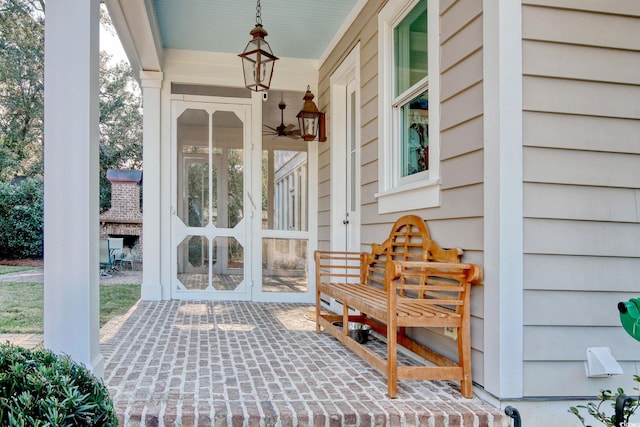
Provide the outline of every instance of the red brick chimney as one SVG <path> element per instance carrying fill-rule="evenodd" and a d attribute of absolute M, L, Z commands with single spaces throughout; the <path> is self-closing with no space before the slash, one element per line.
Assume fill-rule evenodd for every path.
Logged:
<path fill-rule="evenodd" d="M 100 215 L 100 238 L 113 237 L 122 237 L 124 241 L 125 252 L 130 248 L 137 244 L 141 260 L 143 242 L 142 235 L 142 214 L 140 210 L 140 186 L 142 179 L 142 172 L 133 170 L 122 170 L 108 169 L 106 176 L 111 183 L 111 208 Z"/>
<path fill-rule="evenodd" d="M 116 222 L 131 222 L 136 223 L 142 221 L 142 215 L 140 211 L 140 185 L 142 178 L 142 172 L 133 170 L 120 170 L 108 169 L 106 176 L 111 183 L 111 208 L 101 215 L 101 221 Z"/>

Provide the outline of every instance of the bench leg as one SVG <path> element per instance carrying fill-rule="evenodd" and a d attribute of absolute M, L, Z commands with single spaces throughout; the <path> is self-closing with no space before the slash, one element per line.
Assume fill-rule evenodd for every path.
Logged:
<path fill-rule="evenodd" d="M 316 321 L 316 332 L 321 332 L 321 328 L 319 323 L 321 311 L 321 294 L 319 290 L 316 290 L 316 305 L 315 309 Z"/>
<path fill-rule="evenodd" d="M 387 329 L 387 348 L 388 352 L 387 357 L 387 371 L 388 393 L 389 398 L 397 398 L 397 380 L 398 382 L 397 373 L 398 368 L 397 365 L 397 331 L 395 325 L 390 325 Z"/>
<path fill-rule="evenodd" d="M 342 332 L 344 336 L 348 336 L 349 328 L 349 308 L 347 304 L 343 302 L 343 321 Z"/>
<path fill-rule="evenodd" d="M 461 394 L 466 398 L 472 398 L 473 396 L 472 374 L 471 367 L 471 357 L 470 350 L 471 346 L 470 341 L 470 328 L 468 324 L 459 328 L 458 333 L 458 353 L 459 363 L 462 367 Z"/>

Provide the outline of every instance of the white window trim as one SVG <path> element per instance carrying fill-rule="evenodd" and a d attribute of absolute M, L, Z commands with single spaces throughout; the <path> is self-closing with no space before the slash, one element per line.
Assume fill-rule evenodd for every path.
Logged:
<path fill-rule="evenodd" d="M 378 16 L 378 62 L 379 106 L 378 125 L 378 191 L 375 195 L 378 200 L 378 213 L 386 213 L 440 206 L 440 162 L 439 143 L 440 115 L 439 36 L 439 9 L 438 0 L 428 0 L 427 6 L 428 32 L 428 52 L 429 74 L 428 78 L 429 96 L 429 166 L 428 177 L 420 173 L 420 180 L 398 180 L 396 143 L 399 137 L 399 130 L 394 128 L 393 109 L 394 68 L 393 41 L 394 29 L 401 21 L 417 4 L 419 0 L 400 0 L 387 3 Z"/>

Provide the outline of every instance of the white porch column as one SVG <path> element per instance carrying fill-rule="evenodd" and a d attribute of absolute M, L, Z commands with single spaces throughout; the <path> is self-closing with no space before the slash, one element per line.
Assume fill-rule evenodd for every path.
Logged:
<path fill-rule="evenodd" d="M 483 42 L 484 138 L 484 233 L 485 307 L 484 338 L 485 390 L 499 398 L 518 398 L 523 396 L 523 269 L 523 140 L 522 117 L 522 25 L 520 0 L 483 0 Z"/>
<path fill-rule="evenodd" d="M 63 0 L 47 3 L 45 34 L 45 142 L 44 149 L 45 171 L 44 218 L 44 346 L 55 352 L 68 354 L 76 361 L 84 364 L 98 376 L 103 376 L 104 363 L 99 347 L 99 249 L 98 245 L 99 209 L 99 139 L 98 132 L 99 110 L 98 90 L 99 82 L 99 1 Z"/>
<path fill-rule="evenodd" d="M 160 184 L 161 174 L 161 92 L 163 72 L 141 71 L 140 76 L 143 94 L 143 227 L 143 281 L 141 289 L 141 297 L 145 300 L 161 300 L 162 296 L 160 267 L 161 263 L 161 205 L 161 188 Z"/>

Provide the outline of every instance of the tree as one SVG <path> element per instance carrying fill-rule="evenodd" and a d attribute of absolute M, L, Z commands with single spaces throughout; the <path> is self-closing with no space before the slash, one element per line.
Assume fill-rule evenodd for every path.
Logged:
<path fill-rule="evenodd" d="M 42 192 L 44 132 L 44 40 L 45 0 L 0 0 L 0 184 L 25 186 L 25 184 L 10 184 L 17 175 L 37 178 L 28 182 L 31 187 L 20 190 L 32 197 L 35 203 L 42 203 L 42 197 L 33 197 L 34 192 Z M 142 168 L 142 110 L 140 93 L 130 68 L 125 62 L 113 64 L 108 55 L 101 51 L 100 64 L 100 210 L 108 209 L 110 201 L 110 184 L 106 179 L 106 169 L 111 168 Z M 28 219 L 21 215 L 20 223 L 40 228 L 26 233 L 38 240 L 42 235 L 42 209 L 35 208 L 28 211 L 41 217 Z M 0 212 L 0 222 L 12 230 L 12 219 Z M 10 187 L 2 186 L 0 193 L 14 194 Z M 104 12 L 101 16 L 103 24 L 110 25 L 108 15 Z"/>
<path fill-rule="evenodd" d="M 135 79 L 130 65 L 122 61 L 114 65 L 110 56 L 105 52 L 101 52 L 100 61 L 100 195 L 100 210 L 104 211 L 110 207 L 111 191 L 110 184 L 106 178 L 106 169 L 113 168 L 142 169 L 142 101 L 139 87 Z M 101 8 L 101 22 L 108 31 L 113 31 L 113 27 L 108 14 Z"/>
<path fill-rule="evenodd" d="M 43 163 L 42 158 L 43 138 L 44 56 L 44 4 L 40 2 L 31 2 L 23 0 L 0 0 L 0 180 L 10 180 L 16 175 L 42 175 Z"/>
<path fill-rule="evenodd" d="M 109 62 L 110 57 L 102 52 L 100 62 L 100 203 L 101 211 L 106 210 L 110 205 L 110 184 L 106 179 L 106 169 L 113 168 L 142 169 L 142 107 L 140 94 L 131 69 L 128 64 L 121 62 L 112 67 Z"/>

